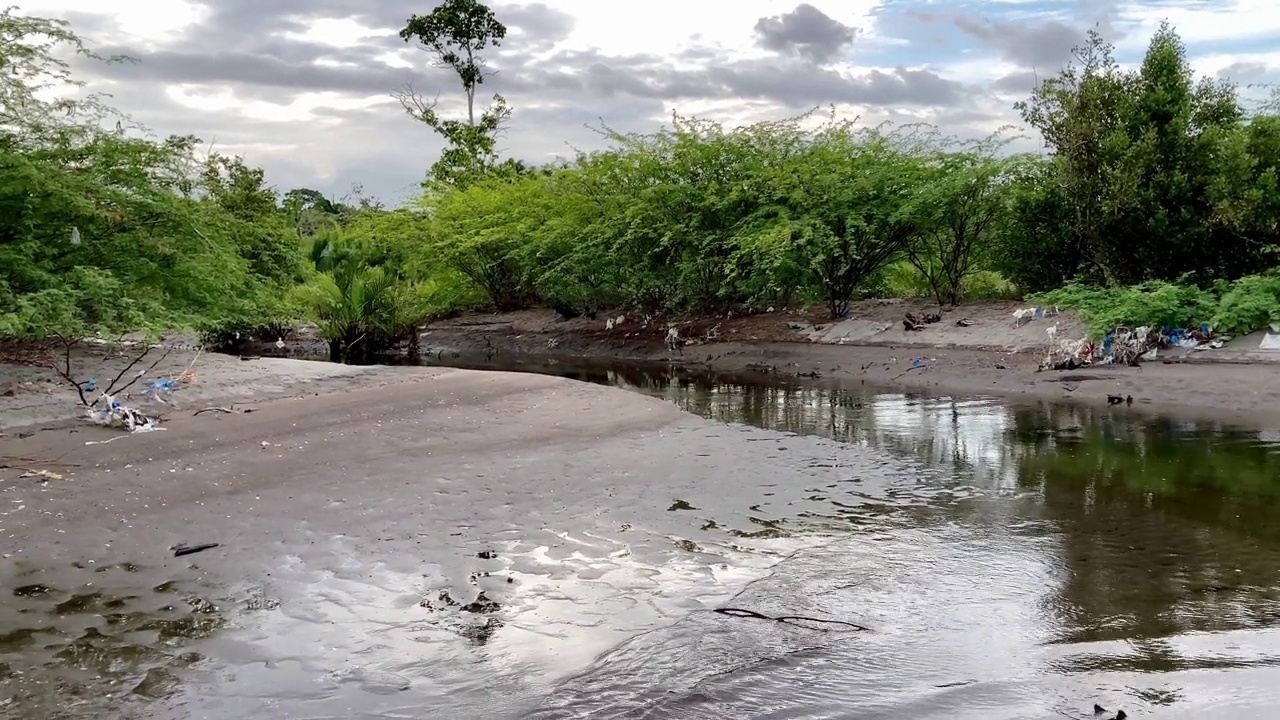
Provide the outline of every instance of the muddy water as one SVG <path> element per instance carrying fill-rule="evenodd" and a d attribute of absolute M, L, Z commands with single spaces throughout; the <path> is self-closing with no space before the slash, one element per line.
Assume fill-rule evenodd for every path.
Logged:
<path fill-rule="evenodd" d="M 264 553 L 222 563 L 213 555 L 157 567 L 123 561 L 107 550 L 54 565 L 8 561 L 0 578 L 0 712 L 9 717 L 356 717 L 985 718 L 1093 717 L 1093 703 L 1137 717 L 1275 717 L 1280 699 L 1280 437 L 1097 408 L 1007 407 L 990 401 L 916 397 L 790 383 L 748 386 L 710 378 L 673 379 L 641 370 L 573 371 L 557 372 L 655 395 L 720 424 L 691 422 L 650 437 L 601 444 L 596 452 L 568 454 L 555 448 L 495 454 L 437 468 L 436 494 L 406 515 L 393 487 L 354 488 L 284 525 Z M 479 499 L 473 477 L 515 476 L 528 490 Z M 361 518 L 344 533 L 331 532 L 330 518 Z M 712 611 L 726 606 L 785 621 Z"/>

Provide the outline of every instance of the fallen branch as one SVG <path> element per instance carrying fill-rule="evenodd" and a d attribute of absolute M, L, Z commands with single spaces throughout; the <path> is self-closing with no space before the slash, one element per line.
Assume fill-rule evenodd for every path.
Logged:
<path fill-rule="evenodd" d="M 927 363 L 922 363 L 919 365 L 915 365 L 909 368 L 890 379 L 895 380 L 914 370 L 921 369 L 927 367 Z"/>
<path fill-rule="evenodd" d="M 193 416 L 198 416 L 203 413 L 210 412 L 216 412 L 230 414 L 238 412 L 232 408 L 226 408 L 215 406 L 211 406 L 198 410 L 193 413 Z"/>
<path fill-rule="evenodd" d="M 33 466 L 40 465 L 48 465 L 66 467 L 79 467 L 79 463 L 67 463 L 56 460 L 44 460 L 35 458 L 31 458 L 10 456 L 4 456 L 0 458 L 0 469 L 30 469 L 26 466 L 10 464 L 15 462 L 26 463 Z"/>
<path fill-rule="evenodd" d="M 859 631 L 868 631 L 868 628 L 849 622 L 837 620 L 823 619 L 801 616 L 788 615 L 772 617 L 755 611 L 738 608 L 727 607 L 725 608 L 715 608 L 714 612 L 734 617 L 768 620 L 779 622 L 800 621 L 848 626 Z"/>

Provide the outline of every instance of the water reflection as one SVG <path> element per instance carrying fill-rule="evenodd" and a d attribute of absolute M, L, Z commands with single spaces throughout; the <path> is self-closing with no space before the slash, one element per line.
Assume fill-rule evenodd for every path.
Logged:
<path fill-rule="evenodd" d="M 1062 616 L 1060 642 L 1155 638 L 1195 631 L 1221 631 L 1275 624 L 1280 615 L 1280 443 L 1274 433 L 1242 430 L 1214 423 L 1148 417 L 1115 408 L 1053 405 L 1010 407 L 988 400 L 963 400 L 899 394 L 865 395 L 845 388 L 790 382 L 772 386 L 743 386 L 735 378 L 673 377 L 661 371 L 637 368 L 577 374 L 580 379 L 637 389 L 657 395 L 703 417 L 876 447 L 921 464 L 929 481 L 974 486 L 996 495 L 1022 492 L 1036 499 L 1002 522 L 1018 523 L 1041 518 L 1059 539 L 1066 570 L 1059 598 L 1051 602 Z"/>

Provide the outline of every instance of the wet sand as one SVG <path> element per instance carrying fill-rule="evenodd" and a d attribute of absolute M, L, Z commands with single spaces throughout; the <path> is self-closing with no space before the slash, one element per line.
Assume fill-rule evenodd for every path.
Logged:
<path fill-rule="evenodd" d="M 139 700 L 137 666 L 173 677 L 187 664 L 177 646 L 203 639 L 176 596 L 208 612 L 208 622 L 227 623 L 245 603 L 264 602 L 263 593 L 281 592 L 290 615 L 318 597 L 298 598 L 321 572 L 372 585 L 391 567 L 408 578 L 390 597 L 411 600 L 399 619 L 423 621 L 428 612 L 414 606 L 431 591 L 446 587 L 464 603 L 477 599 L 466 573 L 485 569 L 478 556 L 540 529 L 562 507 L 549 466 L 564 470 L 568 458 L 630 446 L 616 475 L 583 492 L 581 480 L 570 481 L 578 500 L 603 511 L 614 487 L 644 453 L 635 442 L 696 420 L 671 405 L 623 391 L 541 376 L 400 368 L 400 381 L 387 386 L 268 401 L 249 414 L 174 417 L 161 431 L 130 435 L 117 430 L 80 426 L 0 439 L 0 455 L 7 464 L 54 471 L 63 479 L 22 478 L 20 467 L 0 471 L 0 585 L 10 597 L 0 607 L 0 651 L 26 648 L 25 663 L 0 666 L 0 676 L 17 670 L 26 681 L 6 681 L 22 717 L 49 717 L 68 692 L 86 704 L 61 716 L 101 716 L 103 682 L 128 682 L 124 697 Z M 295 657 L 285 644 L 272 649 L 225 646 L 216 649 L 223 667 L 239 668 L 251 686 L 262 678 L 237 665 Z M 328 674 L 351 671 L 356 659 L 326 657 L 324 669 L 276 688 L 283 699 Z M 77 685 L 76 658 L 103 652 L 97 677 Z M 175 559 L 171 546 L 219 542 L 220 547 Z M 368 627 L 347 626 L 339 633 L 354 644 Z M 512 589 L 501 583 L 488 591 L 505 602 Z M 241 684 L 242 702 L 263 709 Z M 252 717 L 223 709 L 215 717 Z M 369 674 L 359 695 L 379 681 Z M 176 647 L 170 658 L 153 648 Z"/>
<path fill-rule="evenodd" d="M 347 369 L 348 376 L 317 379 L 302 363 L 282 362 L 304 383 L 276 381 L 273 392 L 298 395 L 256 402 L 252 414 L 188 414 L 190 408 L 227 398 L 201 397 L 155 432 L 135 435 L 79 425 L 0 439 L 0 457 L 63 474 L 55 481 L 0 470 L 0 651 L 4 717 L 530 717 L 587 717 L 604 702 L 633 718 L 660 706 L 673 717 L 714 718 L 863 710 L 863 716 L 943 718 L 1086 716 L 1092 703 L 1150 710 L 1178 700 L 1171 717 L 1199 717 L 1224 701 L 1236 717 L 1262 717 L 1274 701 L 1274 541 L 1240 526 L 1269 528 L 1264 518 L 1226 523 L 1175 513 L 1217 508 L 1236 519 L 1260 501 L 1158 503 L 1118 482 L 1038 489 L 1047 471 L 1010 466 L 991 473 L 991 457 L 1046 457 L 1026 448 L 955 463 L 960 448 L 1003 448 L 1012 418 L 997 404 L 932 408 L 895 399 L 883 406 L 846 408 L 880 431 L 914 418 L 956 434 L 933 438 L 917 429 L 873 447 L 707 421 L 640 394 L 544 376 L 418 368 Z M 870 633 L 733 619 L 709 611 L 723 605 L 864 624 Z M 220 546 L 176 559 L 170 547 L 200 542 Z M 1078 437 L 1083 419 L 1061 417 L 1063 441 Z M 901 452 L 914 445 L 936 449 L 942 462 Z"/>

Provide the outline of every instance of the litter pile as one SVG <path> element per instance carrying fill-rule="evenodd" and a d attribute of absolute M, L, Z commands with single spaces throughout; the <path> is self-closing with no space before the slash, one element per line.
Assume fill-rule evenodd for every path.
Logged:
<path fill-rule="evenodd" d="M 1210 326 L 1205 324 L 1196 329 L 1144 326 L 1136 328 L 1117 327 L 1107 333 L 1099 344 L 1086 339 L 1072 340 L 1056 340 L 1056 325 L 1046 330 L 1050 341 L 1049 349 L 1039 369 L 1069 370 L 1092 365 L 1136 365 L 1143 361 L 1155 361 L 1161 351 L 1177 348 L 1192 350 L 1221 348 L 1229 337 L 1215 337 Z"/>
<path fill-rule="evenodd" d="M 114 396 L 103 393 L 95 403 L 87 408 L 87 416 L 94 423 L 102 426 L 123 428 L 131 432 L 146 432 L 158 429 L 156 421 L 139 411 L 120 403 Z M 99 408 L 97 404 L 105 401 L 105 407 Z"/>

